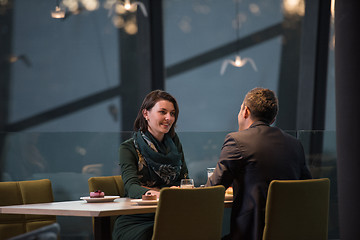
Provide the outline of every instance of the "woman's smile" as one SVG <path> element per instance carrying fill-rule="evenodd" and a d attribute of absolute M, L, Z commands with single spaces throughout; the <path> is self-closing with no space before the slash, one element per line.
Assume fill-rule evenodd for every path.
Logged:
<path fill-rule="evenodd" d="M 143 113 L 144 118 L 147 120 L 148 126 L 148 130 L 154 137 L 160 141 L 162 141 L 164 134 L 168 133 L 173 124 L 175 120 L 175 110 L 174 105 L 170 101 L 164 100 L 160 100 L 150 109 L 152 110 L 147 110 L 145 109 Z"/>

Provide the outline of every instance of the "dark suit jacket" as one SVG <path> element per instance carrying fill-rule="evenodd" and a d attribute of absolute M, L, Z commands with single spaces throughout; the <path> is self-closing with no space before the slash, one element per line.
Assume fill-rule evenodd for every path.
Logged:
<path fill-rule="evenodd" d="M 297 139 L 284 132 L 278 128 L 269 126 L 266 122 L 256 121 L 248 129 L 241 131 L 228 134 L 223 145 L 219 161 L 213 175 L 208 180 L 206 186 L 219 185 L 223 185 L 227 188 L 233 184 L 234 198 L 231 217 L 230 235 L 232 240 L 258 240 L 262 239 L 264 225 L 265 209 L 268 187 L 271 181 L 275 179 L 279 180 L 304 179 L 311 178 L 311 175 L 306 165 L 303 147 Z"/>

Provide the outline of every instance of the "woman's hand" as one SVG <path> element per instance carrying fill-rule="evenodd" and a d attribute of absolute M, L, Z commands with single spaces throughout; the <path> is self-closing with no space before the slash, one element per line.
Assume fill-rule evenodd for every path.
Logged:
<path fill-rule="evenodd" d="M 159 191 L 151 190 L 150 190 L 145 193 L 146 194 L 151 193 L 151 195 L 156 195 L 158 199 L 160 195 L 160 192 Z"/>

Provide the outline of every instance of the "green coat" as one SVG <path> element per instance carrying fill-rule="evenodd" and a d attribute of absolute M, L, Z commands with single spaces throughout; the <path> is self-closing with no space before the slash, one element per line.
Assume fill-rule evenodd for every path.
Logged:
<path fill-rule="evenodd" d="M 143 194 L 150 189 L 145 188 L 150 180 L 151 182 L 150 175 L 146 174 L 147 170 L 141 172 L 146 173 L 140 176 L 139 172 L 139 168 L 148 168 L 140 163 L 139 165 L 139 159 L 132 137 L 121 144 L 119 153 L 120 157 L 120 169 L 125 188 L 125 196 L 132 198 L 140 199 Z M 118 217 L 114 225 L 113 239 L 129 240 L 142 239 L 151 239 L 154 221 L 154 214 L 139 214 L 135 215 L 123 215 Z M 185 161 L 181 143 L 177 135 L 174 135 L 173 140 L 178 150 L 182 155 L 182 166 L 180 174 L 177 180 L 168 186 L 176 186 L 180 185 L 180 180 L 187 177 L 188 171 Z M 167 185 L 159 186 L 154 185 L 158 188 L 167 187 Z"/>
<path fill-rule="evenodd" d="M 150 190 L 142 186 L 150 186 L 146 183 L 151 180 L 149 175 L 145 174 L 140 178 L 138 168 L 139 170 L 139 159 L 132 137 L 121 144 L 119 152 L 120 158 L 120 169 L 125 188 L 125 194 L 127 197 L 140 199 L 145 192 Z M 174 143 L 180 153 L 182 153 L 182 168 L 178 179 L 172 184 L 167 186 L 180 185 L 180 180 L 187 177 L 188 171 L 185 161 L 181 143 L 177 135 L 176 134 L 173 138 Z M 167 185 L 161 186 L 153 186 L 159 188 L 166 187 Z M 147 168 L 146 166 L 143 167 Z"/>

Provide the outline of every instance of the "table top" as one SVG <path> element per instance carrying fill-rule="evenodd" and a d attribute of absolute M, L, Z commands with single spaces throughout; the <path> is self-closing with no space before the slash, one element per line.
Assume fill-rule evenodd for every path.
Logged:
<path fill-rule="evenodd" d="M 45 215 L 68 216 L 93 217 L 103 217 L 117 215 L 144 214 L 142 213 L 156 213 L 157 204 L 151 205 L 138 205 L 137 203 L 131 202 L 131 198 L 117 198 L 114 202 L 92 203 L 88 203 L 83 200 L 75 201 L 53 202 L 49 203 L 31 204 L 18 205 L 4 206 L 0 206 L 0 213 L 7 214 L 32 214 Z M 224 203 L 226 208 L 230 208 L 232 205 L 232 201 L 225 201 Z"/>

